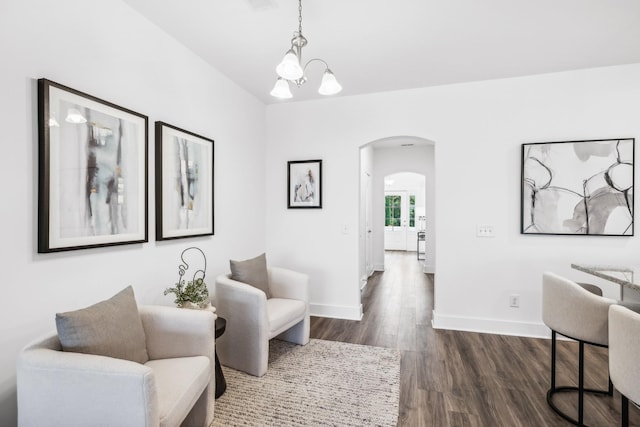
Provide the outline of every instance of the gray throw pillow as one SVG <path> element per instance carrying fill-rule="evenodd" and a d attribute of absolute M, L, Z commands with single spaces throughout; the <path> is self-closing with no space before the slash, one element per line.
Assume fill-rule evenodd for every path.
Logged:
<path fill-rule="evenodd" d="M 64 351 L 99 355 L 128 360 L 144 364 L 149 360 L 146 348 L 146 338 L 132 287 L 129 286 L 111 298 L 80 310 L 56 314 L 56 323 L 58 335 Z"/>
<path fill-rule="evenodd" d="M 233 280 L 248 284 L 256 288 L 261 290 L 265 293 L 267 298 L 270 298 L 270 295 L 268 283 L 268 274 L 266 260 L 266 255 L 263 253 L 257 257 L 242 261 L 230 260 L 231 278 Z"/>

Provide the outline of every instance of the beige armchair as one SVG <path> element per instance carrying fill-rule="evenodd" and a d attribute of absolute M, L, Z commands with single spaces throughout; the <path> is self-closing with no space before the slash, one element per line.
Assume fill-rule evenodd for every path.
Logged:
<path fill-rule="evenodd" d="M 218 314 L 227 320 L 226 331 L 217 341 L 218 356 L 223 365 L 257 376 L 262 376 L 267 372 L 269 340 L 275 338 L 302 345 L 308 344 L 310 325 L 308 287 L 308 275 L 281 268 L 271 267 L 268 271 L 268 288 L 271 298 L 267 298 L 265 292 L 247 284 L 230 279 L 230 274 L 218 276 L 216 280 L 215 301 Z"/>
<path fill-rule="evenodd" d="M 21 351 L 18 358 L 17 377 L 19 426 L 112 427 L 173 427 L 182 426 L 207 427 L 213 421 L 215 384 L 214 352 L 215 315 L 209 311 L 191 310 L 160 306 L 140 306 L 139 311 L 146 337 L 147 352 L 150 360 L 144 364 L 110 357 L 63 351 L 57 334 L 53 333 L 30 344 Z"/>

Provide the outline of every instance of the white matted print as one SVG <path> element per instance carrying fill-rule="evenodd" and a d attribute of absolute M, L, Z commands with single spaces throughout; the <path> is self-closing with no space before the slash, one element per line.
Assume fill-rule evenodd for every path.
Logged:
<path fill-rule="evenodd" d="M 522 155 L 521 234 L 599 235 L 618 236 L 632 236 L 634 232 L 634 138 L 595 140 L 522 144 Z"/>
<path fill-rule="evenodd" d="M 147 242 L 147 157 L 148 117 L 48 80 L 40 78 L 38 85 L 39 159 L 39 177 L 38 252 L 42 253 L 143 242 Z"/>
<path fill-rule="evenodd" d="M 214 235 L 214 141 L 193 133 L 162 122 L 156 122 L 155 127 L 156 149 L 156 239 L 161 240 L 210 235 Z"/>
<path fill-rule="evenodd" d="M 322 208 L 322 160 L 306 160 L 302 161 L 288 161 L 288 208 Z"/>

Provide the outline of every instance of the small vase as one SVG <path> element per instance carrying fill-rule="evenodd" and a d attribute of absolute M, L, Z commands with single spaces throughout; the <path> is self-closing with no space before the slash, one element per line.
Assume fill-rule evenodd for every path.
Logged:
<path fill-rule="evenodd" d="M 205 310 L 210 311 L 214 313 L 216 312 L 216 307 L 212 306 L 210 302 L 208 302 L 204 305 L 201 306 L 197 304 L 196 304 L 189 301 L 183 303 L 181 308 L 190 309 Z"/>
<path fill-rule="evenodd" d="M 180 308 L 191 309 L 200 309 L 200 307 L 196 304 L 193 303 L 189 301 L 187 301 L 182 303 L 182 307 Z"/>

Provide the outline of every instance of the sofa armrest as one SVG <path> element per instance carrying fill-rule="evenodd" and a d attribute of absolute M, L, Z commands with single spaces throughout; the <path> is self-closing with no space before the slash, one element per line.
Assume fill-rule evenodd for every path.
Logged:
<path fill-rule="evenodd" d="M 217 316 L 209 310 L 194 310 L 163 306 L 141 305 L 139 310 L 146 337 L 148 355 L 151 360 L 170 358 L 196 356 L 206 356 L 213 359 L 215 348 L 215 320 Z"/>
<path fill-rule="evenodd" d="M 309 302 L 308 275 L 306 274 L 279 267 L 271 267 L 268 269 L 269 273 L 269 287 L 272 297 L 281 298 L 295 299 Z"/>
<path fill-rule="evenodd" d="M 60 351 L 35 344 L 27 347 L 18 356 L 17 377 L 19 426 L 23 427 L 34 426 L 81 426 L 94 425 L 98 418 L 103 425 L 126 426 L 159 426 L 158 402 L 154 375 L 151 369 L 135 362 L 96 355 Z"/>

